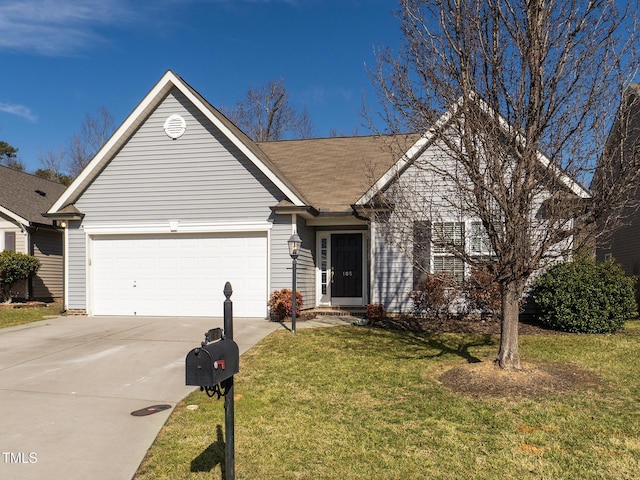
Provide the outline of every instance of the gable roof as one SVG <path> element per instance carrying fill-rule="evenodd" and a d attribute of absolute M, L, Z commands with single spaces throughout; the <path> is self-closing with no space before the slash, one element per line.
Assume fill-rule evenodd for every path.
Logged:
<path fill-rule="evenodd" d="M 64 185 L 4 166 L 0 166 L 0 212 L 24 226 L 36 225 L 53 225 L 53 221 L 41 215 L 46 212 L 65 189 Z"/>
<path fill-rule="evenodd" d="M 48 215 L 55 215 L 74 203 L 89 185 L 129 139 L 148 116 L 164 99 L 171 89 L 176 88 L 210 121 L 268 178 L 280 189 L 293 205 L 300 206 L 306 206 L 307 202 L 299 191 L 294 187 L 256 144 L 221 113 L 211 105 L 179 76 L 168 70 L 109 139 L 80 174 L 49 210 Z"/>
<path fill-rule="evenodd" d="M 310 204 L 321 213 L 352 213 L 351 205 L 384 173 L 398 160 L 398 150 L 404 151 L 418 139 L 419 134 L 390 137 L 385 136 L 335 137 L 327 138 L 258 142 L 258 146 L 267 154 L 272 161 L 297 189 L 303 192 Z"/>
<path fill-rule="evenodd" d="M 442 115 L 434 125 L 411 146 L 401 158 L 384 173 L 354 204 L 359 205 L 367 205 L 375 196 L 383 191 L 423 153 L 436 139 L 436 132 L 450 123 L 459 113 L 464 100 L 462 96 Z M 590 198 L 591 196 L 587 190 L 557 166 L 546 156 L 538 151 L 537 156 L 542 168 L 547 168 L 557 175 L 559 181 L 573 193 L 580 198 Z M 503 131 L 509 135 L 513 134 L 513 130 L 502 116 L 496 112 L 485 102 L 476 95 L 472 95 L 472 100 L 478 103 L 481 110 L 491 118 L 495 118 Z M 516 139 L 522 146 L 526 143 L 522 134 L 516 133 Z"/>

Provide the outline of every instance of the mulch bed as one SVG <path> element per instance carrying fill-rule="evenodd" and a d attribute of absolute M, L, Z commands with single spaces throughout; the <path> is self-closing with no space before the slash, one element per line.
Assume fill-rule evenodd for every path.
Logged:
<path fill-rule="evenodd" d="M 48 303 L 42 302 L 28 301 L 30 302 L 22 302 L 4 303 L 0 303 L 0 309 L 12 309 L 29 308 L 33 308 L 46 307 Z"/>
<path fill-rule="evenodd" d="M 386 318 L 371 322 L 372 326 L 381 328 L 414 332 L 415 333 L 455 333 L 500 334 L 500 321 L 492 318 L 482 319 L 471 317 L 425 318 L 421 317 L 403 316 L 397 317 Z M 519 324 L 519 334 L 526 335 L 563 335 L 564 333 L 548 329 L 531 319 L 523 318 Z"/>
<path fill-rule="evenodd" d="M 601 384 L 601 380 L 598 375 L 572 364 L 565 363 L 538 361 L 523 361 L 521 371 L 503 371 L 491 362 L 479 362 L 454 366 L 443 373 L 437 378 L 439 382 L 455 392 L 478 397 L 523 397 L 534 398 L 552 394 L 558 394 L 597 389 Z"/>

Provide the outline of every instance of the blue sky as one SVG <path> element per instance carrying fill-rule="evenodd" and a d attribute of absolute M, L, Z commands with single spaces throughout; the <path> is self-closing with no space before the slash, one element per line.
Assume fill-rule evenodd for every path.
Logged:
<path fill-rule="evenodd" d="M 369 132 L 362 124 L 363 93 L 369 105 L 375 107 L 376 101 L 367 69 L 375 65 L 375 48 L 382 46 L 398 47 L 401 36 L 398 23 L 391 13 L 398 4 L 392 0 L 21 0 L 0 0 L 0 62 L 4 67 L 0 82 L 0 139 L 19 149 L 18 154 L 29 172 L 39 168 L 38 154 L 62 149 L 80 128 L 86 114 L 105 106 L 113 115 L 118 126 L 167 70 L 171 68 L 215 106 L 230 106 L 243 97 L 249 87 L 284 78 L 294 106 L 307 108 L 314 126 L 314 136 L 329 136 L 331 129 L 348 134 Z"/>

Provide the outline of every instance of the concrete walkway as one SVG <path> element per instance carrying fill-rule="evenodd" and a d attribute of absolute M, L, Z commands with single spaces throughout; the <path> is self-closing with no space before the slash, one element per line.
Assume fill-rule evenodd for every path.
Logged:
<path fill-rule="evenodd" d="M 0 479 L 131 479 L 147 451 L 176 404 L 195 388 L 185 386 L 184 360 L 189 350 L 200 345 L 208 328 L 222 327 L 222 319 L 125 317 L 60 317 L 54 319 L 0 330 Z M 242 353 L 273 331 L 284 327 L 280 324 L 257 319 L 234 319 L 234 338 Z M 132 416 L 131 412 L 158 404 L 168 404 L 172 408 L 147 416 Z"/>

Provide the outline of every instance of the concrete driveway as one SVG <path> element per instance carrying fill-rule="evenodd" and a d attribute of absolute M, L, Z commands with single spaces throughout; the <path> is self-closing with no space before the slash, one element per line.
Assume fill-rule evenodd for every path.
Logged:
<path fill-rule="evenodd" d="M 184 359 L 189 350 L 199 345 L 208 329 L 222 326 L 222 319 L 192 318 L 108 317 L 60 317 L 54 319 L 0 330 L 0 479 L 130 479 L 176 404 L 195 388 L 185 386 Z M 280 324 L 258 319 L 234 319 L 234 339 L 239 346 L 241 354 L 275 329 L 284 328 Z M 170 404 L 170 409 L 146 416 L 132 416 L 131 412 L 158 404 Z"/>

